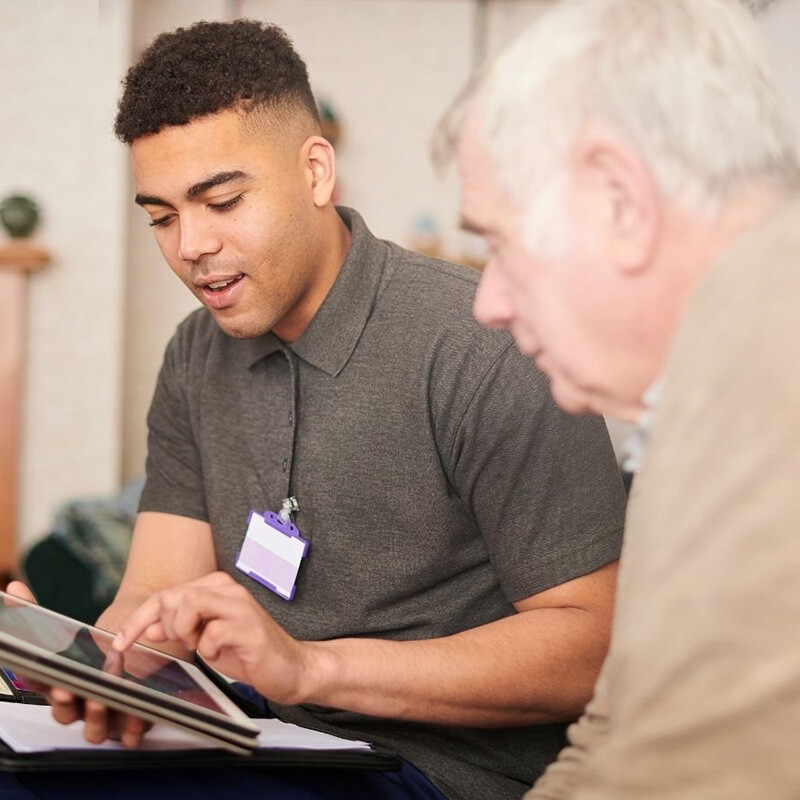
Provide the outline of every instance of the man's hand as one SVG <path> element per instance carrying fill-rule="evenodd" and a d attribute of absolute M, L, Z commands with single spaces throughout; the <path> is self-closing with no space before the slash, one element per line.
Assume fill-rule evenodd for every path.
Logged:
<path fill-rule="evenodd" d="M 253 685 L 263 694 L 282 704 L 294 704 L 304 701 L 303 685 L 310 648 L 308 644 L 295 640 L 281 628 L 246 589 L 225 573 L 215 572 L 196 580 L 156 593 L 142 604 L 120 627 L 113 646 L 122 652 L 143 635 L 153 642 L 174 641 L 196 651 L 212 666 L 228 676 Z"/>
<path fill-rule="evenodd" d="M 15 580 L 9 583 L 6 589 L 6 593 L 27 601 L 35 603 L 37 602 L 35 597 L 28 586 L 20 581 Z"/>
<path fill-rule="evenodd" d="M 78 697 L 69 690 L 62 687 L 51 686 L 25 676 L 25 680 L 33 690 L 47 698 L 51 705 L 54 719 L 62 724 L 69 724 L 84 719 L 84 738 L 91 743 L 100 743 L 109 738 L 118 739 L 127 747 L 138 747 L 144 733 L 151 727 L 150 723 L 135 717 L 108 709 L 98 701 Z M 19 581 L 12 581 L 6 589 L 7 594 L 35 603 L 36 599 L 27 585 Z"/>

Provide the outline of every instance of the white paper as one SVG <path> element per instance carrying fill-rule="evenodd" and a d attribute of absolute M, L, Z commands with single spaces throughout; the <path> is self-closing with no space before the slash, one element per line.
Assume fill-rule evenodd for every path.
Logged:
<path fill-rule="evenodd" d="M 0 738 L 16 752 L 38 752 L 60 749 L 96 749 L 125 750 L 121 743 L 107 741 L 99 745 L 89 744 L 83 737 L 83 725 L 79 722 L 68 726 L 62 725 L 52 719 L 51 707 L 5 702 L 0 704 Z M 370 748 L 367 743 L 346 740 L 327 734 L 306 729 L 274 719 L 257 719 L 252 721 L 260 727 L 259 748 L 284 748 L 304 750 L 361 750 Z M 148 751 L 178 749 L 198 749 L 213 748 L 217 746 L 204 739 L 165 724 L 155 724 L 145 737 L 139 749 Z"/>

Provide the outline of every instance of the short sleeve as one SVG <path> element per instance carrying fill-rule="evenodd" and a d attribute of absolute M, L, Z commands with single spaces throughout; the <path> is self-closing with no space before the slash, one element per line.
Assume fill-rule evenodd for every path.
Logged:
<path fill-rule="evenodd" d="M 146 463 L 146 479 L 138 510 L 165 512 L 207 521 L 208 517 L 200 456 L 193 434 L 189 399 L 188 368 L 181 327 L 167 346 L 148 416 L 148 453 Z"/>
<path fill-rule="evenodd" d="M 604 421 L 596 416 L 569 416 L 554 404 L 546 378 L 510 343 L 480 378 L 458 426 L 448 459 L 454 485 L 479 525 L 506 596 L 512 603 L 595 570 L 619 557 L 624 519 L 625 493 Z"/>

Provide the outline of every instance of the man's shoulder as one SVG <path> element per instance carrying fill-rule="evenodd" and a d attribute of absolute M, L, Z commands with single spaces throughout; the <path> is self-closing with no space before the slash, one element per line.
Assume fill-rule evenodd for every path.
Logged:
<path fill-rule="evenodd" d="M 487 328 L 475 319 L 472 310 L 475 291 L 480 280 L 480 272 L 470 267 L 429 257 L 387 242 L 390 252 L 383 281 L 369 325 L 381 342 L 380 355 L 390 352 L 395 355 L 390 360 L 396 370 L 401 363 L 414 365 L 414 370 L 426 374 L 433 404 L 453 402 L 456 396 L 469 398 L 489 375 L 502 374 L 502 391 L 540 396 L 549 395 L 547 381 L 529 359 L 521 354 L 508 331 Z"/>
<path fill-rule="evenodd" d="M 412 292 L 415 297 L 428 296 L 438 300 L 440 304 L 444 301 L 453 301 L 462 306 L 470 306 L 480 279 L 480 272 L 472 267 L 428 256 L 418 252 L 406 249 L 392 242 L 387 242 L 389 249 L 387 284 L 396 283 L 406 292 Z"/>
<path fill-rule="evenodd" d="M 378 298 L 377 308 L 391 307 L 394 312 L 401 310 L 408 326 L 417 325 L 432 332 L 446 328 L 465 330 L 489 339 L 507 342 L 511 339 L 506 333 L 487 329 L 474 319 L 472 307 L 476 289 L 480 280 L 480 272 L 471 267 L 431 257 L 405 249 L 389 241 L 389 256 Z"/>
<path fill-rule="evenodd" d="M 508 332 L 490 329 L 477 322 L 472 312 L 473 301 L 481 273 L 471 267 L 431 257 L 405 249 L 389 242 L 390 253 L 376 307 L 377 313 L 390 314 L 402 332 L 403 338 L 409 346 L 414 339 L 431 354 L 454 356 L 467 351 L 476 356 L 494 358 L 511 345 L 513 340 Z"/>

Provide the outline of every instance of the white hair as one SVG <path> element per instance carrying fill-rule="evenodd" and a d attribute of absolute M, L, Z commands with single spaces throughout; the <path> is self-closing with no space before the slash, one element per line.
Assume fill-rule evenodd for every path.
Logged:
<path fill-rule="evenodd" d="M 477 83 L 475 102 L 485 142 L 502 184 L 524 211 L 524 240 L 531 252 L 562 250 L 569 246 L 569 216 L 566 212 L 566 166 L 571 150 L 587 125 L 598 123 L 635 148 L 648 164 L 662 193 L 688 210 L 713 216 L 739 190 L 758 180 L 793 188 L 800 185 L 800 175 L 793 132 L 766 59 L 758 29 L 750 13 L 736 0 L 560 0 L 493 62 Z"/>

